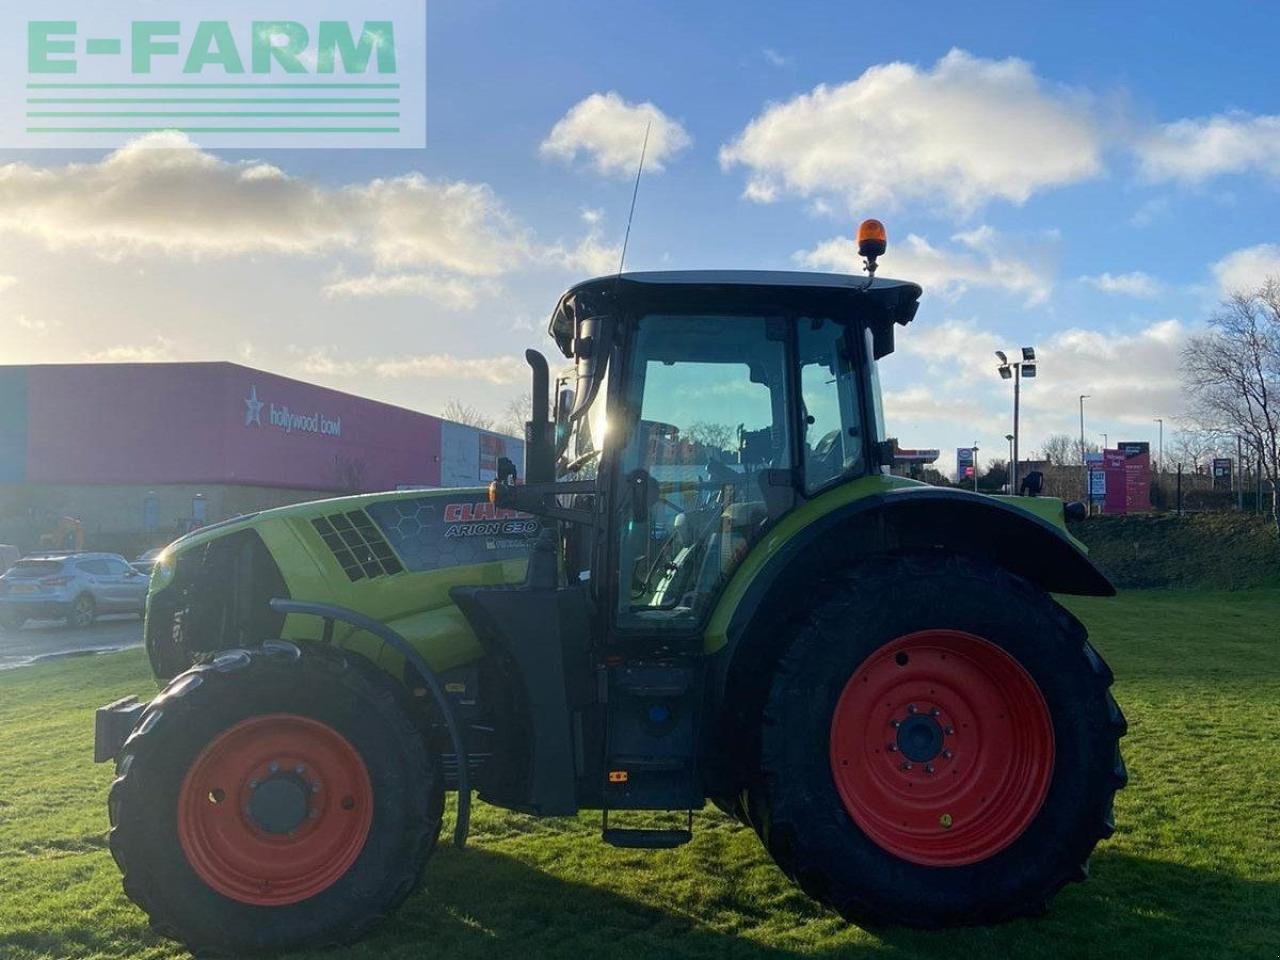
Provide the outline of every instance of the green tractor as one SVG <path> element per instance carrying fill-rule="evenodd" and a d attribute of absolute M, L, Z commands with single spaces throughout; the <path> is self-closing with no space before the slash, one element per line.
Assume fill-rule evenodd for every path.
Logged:
<path fill-rule="evenodd" d="M 693 813 L 709 801 L 756 832 L 770 856 L 808 894 L 855 923 L 934 927 L 992 923 L 1039 913 L 1066 882 L 1083 879 L 1092 848 L 1113 831 L 1112 797 L 1127 779 L 1117 746 L 1126 722 L 1108 690 L 1113 677 L 1076 619 L 1049 594 L 1110 595 L 1115 591 L 1067 531 L 1062 500 L 1001 498 L 923 485 L 892 475 L 875 366 L 917 311 L 918 285 L 874 277 L 875 234 L 863 246 L 872 276 L 747 272 L 632 273 L 588 281 L 567 291 L 553 313 L 549 332 L 573 369 L 553 384 L 545 358 L 529 350 L 534 400 L 523 479 L 507 461 L 488 490 L 412 491 L 356 496 L 275 509 L 204 529 L 173 544 L 154 568 L 144 642 L 163 691 L 146 705 L 129 698 L 98 710 L 96 759 L 114 760 L 110 844 L 128 895 L 161 931 L 200 951 L 240 954 L 353 941 L 398 906 L 417 885 L 440 834 L 446 791 L 457 791 L 454 842 L 464 843 L 473 790 L 487 803 L 546 818 L 601 811 L 603 841 L 621 847 L 665 849 L 691 840 Z"/>

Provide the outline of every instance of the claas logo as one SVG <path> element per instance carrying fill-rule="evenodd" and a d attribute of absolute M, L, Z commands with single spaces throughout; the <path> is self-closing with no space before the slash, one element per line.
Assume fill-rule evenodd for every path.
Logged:
<path fill-rule="evenodd" d="M 517 510 L 497 507 L 486 501 L 481 502 L 453 503 L 444 506 L 444 523 L 468 522 L 528 517 L 532 516 Z"/>

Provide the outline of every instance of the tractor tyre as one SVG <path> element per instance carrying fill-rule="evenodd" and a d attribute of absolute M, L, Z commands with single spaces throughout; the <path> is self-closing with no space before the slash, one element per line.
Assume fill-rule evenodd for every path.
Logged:
<path fill-rule="evenodd" d="M 156 931 L 185 943 L 196 955 L 244 955 L 353 942 L 402 903 L 418 883 L 439 831 L 443 807 L 443 776 L 391 683 L 375 678 L 371 665 L 339 650 L 270 641 L 255 649 L 226 651 L 174 678 L 148 707 L 121 751 L 109 799 L 110 849 L 122 872 L 125 893 L 148 914 Z"/>
<path fill-rule="evenodd" d="M 864 566 L 835 582 L 795 625 L 795 637 L 779 662 L 763 709 L 758 776 L 748 790 L 750 820 L 779 867 L 809 894 L 857 924 L 933 928 L 994 923 L 1044 912 L 1061 886 L 1087 876 L 1087 860 L 1098 841 L 1113 834 L 1113 796 L 1128 780 L 1118 747 L 1126 721 L 1109 691 L 1113 675 L 1087 640 L 1084 628 L 1045 592 L 1000 568 L 959 557 L 919 556 Z"/>

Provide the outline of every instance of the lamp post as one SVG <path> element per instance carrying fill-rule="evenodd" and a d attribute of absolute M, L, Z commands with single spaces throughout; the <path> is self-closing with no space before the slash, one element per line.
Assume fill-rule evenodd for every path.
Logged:
<path fill-rule="evenodd" d="M 973 477 L 973 487 L 975 494 L 978 490 L 978 454 L 979 448 L 976 439 L 972 447 Z"/>
<path fill-rule="evenodd" d="M 1001 378 L 1005 380 L 1013 380 L 1014 394 L 1012 456 L 1010 480 L 1010 493 L 1015 494 L 1018 488 L 1019 472 L 1018 456 L 1020 385 L 1022 377 L 1035 377 L 1037 367 L 1034 347 L 1022 347 L 1022 361 L 1010 362 L 1005 352 L 997 350 L 995 354 L 999 362 L 998 369 Z"/>
<path fill-rule="evenodd" d="M 1091 398 L 1090 395 L 1079 395 L 1080 425 L 1080 453 L 1082 466 L 1084 495 L 1086 502 L 1088 501 L 1089 487 L 1088 469 L 1085 454 L 1084 400 Z"/>
<path fill-rule="evenodd" d="M 1107 449 L 1108 445 L 1108 434 L 1104 432 L 1100 434 L 1103 440 L 1103 450 Z"/>
<path fill-rule="evenodd" d="M 1154 420 L 1159 426 L 1159 439 L 1158 443 L 1159 457 L 1157 472 L 1163 472 L 1164 465 L 1163 448 L 1163 418 L 1154 418 Z"/>

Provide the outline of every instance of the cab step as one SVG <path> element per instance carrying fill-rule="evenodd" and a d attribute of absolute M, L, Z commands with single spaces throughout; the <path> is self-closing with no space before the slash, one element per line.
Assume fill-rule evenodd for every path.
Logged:
<path fill-rule="evenodd" d="M 692 840 L 693 810 L 686 811 L 686 826 L 682 829 L 628 828 L 609 827 L 609 812 L 606 808 L 602 813 L 602 840 L 613 847 L 640 849 L 670 849 L 681 846 Z"/>
<path fill-rule="evenodd" d="M 692 840 L 692 832 L 688 830 L 617 828 L 608 828 L 601 833 L 603 841 L 613 847 L 643 849 L 670 849 L 684 845 Z"/>

